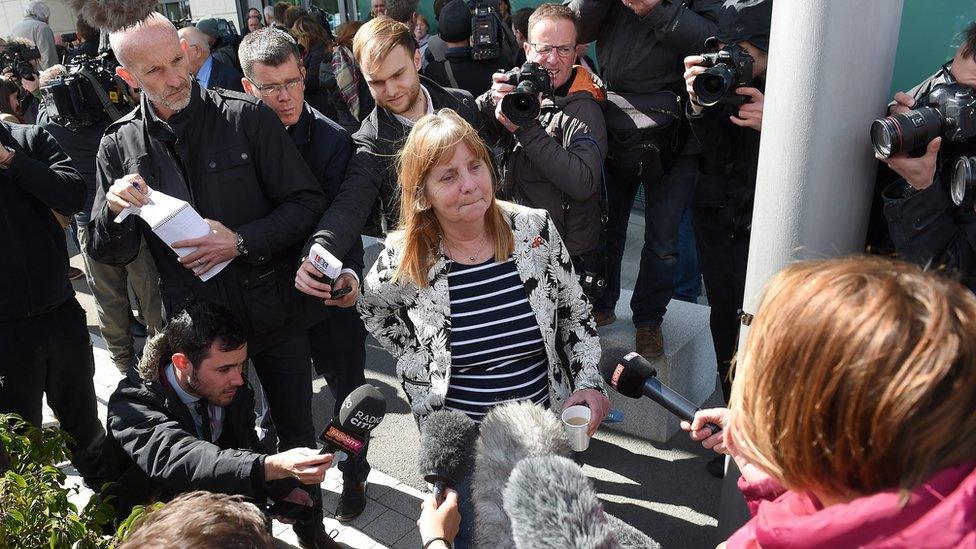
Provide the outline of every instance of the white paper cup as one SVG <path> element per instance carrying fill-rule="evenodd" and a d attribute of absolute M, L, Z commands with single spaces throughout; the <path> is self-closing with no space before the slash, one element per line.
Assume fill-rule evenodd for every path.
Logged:
<path fill-rule="evenodd" d="M 591 416 L 591 411 L 588 407 L 580 405 L 576 405 L 567 408 L 562 412 L 561 417 L 564 428 L 568 436 L 572 451 L 580 452 L 585 451 L 588 447 L 590 438 L 587 432 L 589 423 Z"/>

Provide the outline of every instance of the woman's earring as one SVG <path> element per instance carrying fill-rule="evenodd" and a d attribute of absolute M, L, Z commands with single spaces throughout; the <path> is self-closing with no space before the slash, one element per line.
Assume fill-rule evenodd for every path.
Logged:
<path fill-rule="evenodd" d="M 415 208 L 418 212 L 422 212 L 430 209 L 430 205 L 426 198 L 423 194 L 423 190 L 419 188 L 418 192 L 420 193 L 415 202 Z"/>

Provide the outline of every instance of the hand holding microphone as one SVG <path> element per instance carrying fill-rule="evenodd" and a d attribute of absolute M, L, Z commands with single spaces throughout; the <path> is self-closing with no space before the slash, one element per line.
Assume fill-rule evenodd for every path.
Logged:
<path fill-rule="evenodd" d="M 478 425 L 465 414 L 448 410 L 440 410 L 430 414 L 424 421 L 421 427 L 420 445 L 418 462 L 425 481 L 434 484 L 434 501 L 438 507 L 445 501 L 445 490 L 458 484 L 470 475 L 474 463 L 478 432 Z"/>
<path fill-rule="evenodd" d="M 442 540 L 450 543 L 456 536 L 459 530 L 461 516 L 458 510 L 458 493 L 449 487 L 444 493 L 444 500 L 440 505 L 432 494 L 421 503 L 421 514 L 417 522 L 424 547 L 439 547 L 434 540 Z"/>
<path fill-rule="evenodd" d="M 733 412 L 727 408 L 714 408 L 697 411 L 692 422 L 685 420 L 681 421 L 680 426 L 683 430 L 688 431 L 691 439 L 697 441 L 701 441 L 704 448 L 713 450 L 721 454 L 735 455 L 726 439 L 725 434 L 728 428 Z M 722 429 L 715 433 L 709 425 L 719 425 Z"/>
<path fill-rule="evenodd" d="M 656 371 L 646 359 L 636 352 L 632 352 L 625 355 L 608 367 L 603 368 L 601 372 L 606 382 L 621 394 L 630 398 L 638 399 L 642 396 L 647 396 L 680 419 L 691 422 L 695 419 L 696 413 L 700 410 L 694 404 L 658 380 Z M 715 435 L 723 429 L 714 423 L 704 424 Z"/>

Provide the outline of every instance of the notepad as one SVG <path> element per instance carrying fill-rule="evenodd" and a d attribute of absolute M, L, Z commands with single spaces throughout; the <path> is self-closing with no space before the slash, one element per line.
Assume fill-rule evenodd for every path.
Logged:
<path fill-rule="evenodd" d="M 171 247 L 174 242 L 203 237 L 209 233 L 210 227 L 206 220 L 187 202 L 150 188 L 148 196 L 149 203 L 141 207 L 126 207 L 115 219 L 115 223 L 120 223 L 130 215 L 138 215 L 147 223 L 155 234 L 181 257 L 191 254 L 197 249 L 190 247 L 176 249 Z M 215 265 L 198 277 L 206 282 L 221 272 L 231 260 Z"/>

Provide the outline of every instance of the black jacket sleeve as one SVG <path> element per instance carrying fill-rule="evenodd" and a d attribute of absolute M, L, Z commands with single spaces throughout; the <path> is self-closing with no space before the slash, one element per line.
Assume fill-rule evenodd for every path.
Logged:
<path fill-rule="evenodd" d="M 116 216 L 109 210 L 106 195 L 115 180 L 124 176 L 121 156 L 114 136 L 106 135 L 102 139 L 96 158 L 96 193 L 88 229 L 90 235 L 87 245 L 87 253 L 93 259 L 102 263 L 120 266 L 130 263 L 138 254 L 142 237 L 140 224 L 143 223 L 138 217 L 130 215 L 121 223 L 113 222 Z"/>
<path fill-rule="evenodd" d="M 36 198 L 46 206 L 64 215 L 71 215 L 79 211 L 84 207 L 87 190 L 84 181 L 51 135 L 37 125 L 28 129 L 21 139 L 10 139 L 10 146 L 15 152 L 9 166 L 6 171 L 11 181 Z"/>
<path fill-rule="evenodd" d="M 345 178 L 341 184 L 337 195 L 320 220 L 315 232 L 303 251 L 305 256 L 313 243 L 319 243 L 337 257 L 344 258 L 358 241 L 361 247 L 361 231 L 366 222 L 380 191 L 384 178 L 382 171 L 383 162 L 375 149 L 371 139 L 362 135 L 362 130 L 354 136 L 356 149 L 348 165 Z"/>
<path fill-rule="evenodd" d="M 937 175 L 931 186 L 906 197 L 904 192 L 908 184 L 901 178 L 884 190 L 884 211 L 895 248 L 901 258 L 920 265 L 946 271 L 950 275 L 957 277 L 971 289 L 976 291 L 976 216 L 971 211 L 963 214 L 955 212 Z"/>
<path fill-rule="evenodd" d="M 595 40 L 605 17 L 606 17 L 615 2 L 604 0 L 567 0 L 563 3 L 578 14 L 580 31 L 579 36 L 579 43 L 588 43 Z"/>
<path fill-rule="evenodd" d="M 343 132 L 333 148 L 329 151 L 326 159 L 322 163 L 323 169 L 320 177 L 329 205 L 325 211 L 328 212 L 341 190 L 343 182 L 346 177 L 348 168 L 352 158 L 354 145 L 351 137 Z M 362 280 L 364 265 L 364 251 L 361 238 L 356 238 L 352 240 L 348 251 L 344 256 L 340 256 L 344 267 L 355 271 L 360 280 Z"/>
<path fill-rule="evenodd" d="M 706 39 L 716 34 L 718 17 L 722 4 L 721 0 L 696 0 L 687 6 L 680 0 L 664 0 L 643 18 L 654 30 L 659 40 L 683 57 L 689 55 L 701 53 Z"/>
<path fill-rule="evenodd" d="M 262 494 L 265 487 L 262 468 L 255 465 L 264 456 L 245 450 L 220 448 L 215 444 L 197 438 L 182 428 L 177 421 L 169 416 L 158 400 L 140 390 L 119 390 L 110 398 L 108 427 L 112 436 L 138 467 L 154 481 L 164 484 L 176 492 L 199 490 L 243 495 L 251 497 Z"/>
<path fill-rule="evenodd" d="M 258 178 L 265 194 L 276 206 L 268 215 L 233 229 L 241 234 L 248 249 L 247 261 L 253 264 L 261 264 L 271 259 L 272 255 L 302 242 L 325 210 L 326 199 L 321 187 L 273 111 L 262 104 L 257 109 L 257 125 L 248 129 L 250 139 L 256 144 Z"/>

